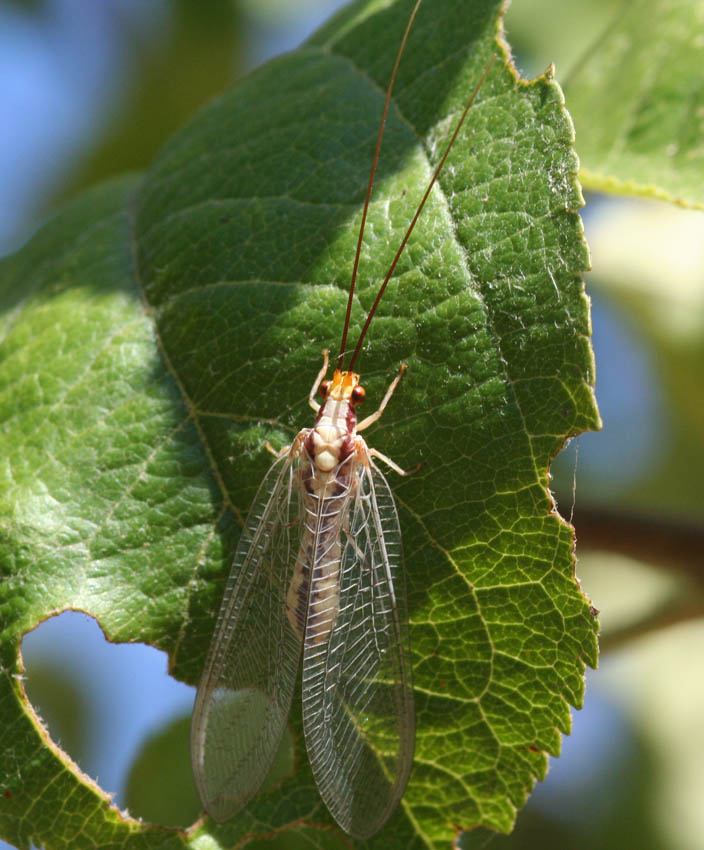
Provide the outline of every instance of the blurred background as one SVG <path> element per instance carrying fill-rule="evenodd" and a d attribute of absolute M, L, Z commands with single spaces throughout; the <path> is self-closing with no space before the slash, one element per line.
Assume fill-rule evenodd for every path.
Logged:
<path fill-rule="evenodd" d="M 704 676 L 704 596 L 701 583 L 704 542 L 704 215 L 658 202 L 588 196 L 584 219 L 594 267 L 586 282 L 592 299 L 599 400 L 605 430 L 573 440 L 554 465 L 556 499 L 564 516 L 573 515 L 578 534 L 579 578 L 601 613 L 603 653 L 600 670 L 588 672 L 585 709 L 574 713 L 574 732 L 521 813 L 513 836 L 466 835 L 462 847 L 673 850 L 700 850 L 704 845 Z M 0 0 L 0 215 L 0 255 L 15 250 L 50 211 L 89 184 L 114 174 L 146 167 L 166 139 L 203 103 L 267 58 L 296 46 L 343 2 L 327 0 Z M 167 825 L 187 826 L 200 812 L 190 776 L 187 732 L 194 691 L 167 677 L 167 656 L 143 645 L 107 645 L 94 619 L 67 612 L 35 628 L 23 641 L 27 691 L 56 741 L 132 815 Z M 569 81 L 569 72 L 619 8 L 615 0 L 515 0 L 506 17 L 507 36 L 523 74 L 530 78 L 554 61 L 558 81 Z"/>

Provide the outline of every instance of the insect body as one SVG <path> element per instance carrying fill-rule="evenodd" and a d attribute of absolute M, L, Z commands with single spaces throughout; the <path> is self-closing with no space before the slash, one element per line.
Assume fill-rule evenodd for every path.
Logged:
<path fill-rule="evenodd" d="M 191 754 L 197 788 L 210 816 L 225 821 L 250 801 L 262 785 L 279 747 L 302 665 L 301 699 L 305 742 L 315 781 L 326 806 L 344 830 L 360 839 L 371 836 L 384 824 L 403 794 L 411 769 L 414 744 L 414 722 L 399 522 L 391 491 L 374 457 L 404 476 L 404 470 L 369 446 L 359 433 L 378 420 L 403 375 L 405 365 L 390 385 L 376 412 L 357 423 L 356 409 L 365 396 L 357 375 L 352 369 L 375 310 L 477 92 L 491 65 L 492 58 L 464 111 L 369 312 L 347 370 L 342 368 L 362 237 L 392 86 L 418 0 L 403 38 L 387 93 L 361 224 L 338 363 L 331 381 L 323 381 L 328 369 L 328 352 L 308 398 L 317 416 L 313 427 L 301 430 L 292 443 L 278 455 L 256 495 L 239 542 L 196 699 L 191 731 Z M 314 400 L 319 387 L 324 399 L 322 406 Z"/>
<path fill-rule="evenodd" d="M 321 407 L 313 398 L 328 368 L 327 352 L 309 399 L 317 414 L 315 427 L 302 430 L 273 466 L 260 489 L 239 544 L 195 706 L 192 734 L 194 766 L 199 790 L 209 812 L 219 821 L 232 815 L 256 793 L 276 753 L 290 707 L 302 652 L 304 725 L 307 750 L 319 790 L 331 812 L 346 831 L 361 837 L 374 833 L 386 819 L 405 789 L 412 761 L 414 725 L 401 568 L 400 531 L 392 494 L 373 457 L 382 458 L 399 472 L 403 471 L 366 444 L 358 432 L 377 420 L 401 378 L 402 371 L 392 383 L 378 410 L 357 425 L 356 408 L 365 395 L 356 373 L 335 371 L 332 381 L 323 384 L 324 402 Z"/>
<path fill-rule="evenodd" d="M 313 399 L 321 377 L 327 372 L 328 360 L 326 351 L 324 365 L 311 393 L 310 402 L 317 414 L 315 426 L 300 433 L 291 450 L 305 456 L 308 462 L 308 473 L 301 476 L 306 521 L 301 531 L 301 540 L 292 583 L 287 598 L 287 615 L 293 628 L 310 643 L 319 643 L 329 637 L 337 615 L 339 600 L 339 572 L 341 557 L 341 531 L 348 535 L 351 529 L 344 522 L 349 500 L 359 488 L 359 474 L 370 470 L 372 455 L 389 460 L 373 449 L 369 449 L 357 432 L 372 423 L 368 419 L 357 425 L 356 407 L 363 401 L 365 394 L 356 373 L 336 371 L 332 381 L 326 381 L 321 388 L 325 401 L 321 407 Z M 315 593 L 311 589 L 311 574 L 316 586 Z M 389 397 L 398 382 L 397 378 L 390 390 Z"/>

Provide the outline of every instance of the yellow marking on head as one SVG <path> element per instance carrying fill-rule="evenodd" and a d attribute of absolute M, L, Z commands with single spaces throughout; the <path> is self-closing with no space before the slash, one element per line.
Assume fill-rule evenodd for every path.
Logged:
<path fill-rule="evenodd" d="M 359 385 L 360 377 L 357 373 L 345 371 L 341 371 L 336 369 L 333 375 L 328 391 L 327 397 L 337 401 L 349 401 L 355 387 Z"/>

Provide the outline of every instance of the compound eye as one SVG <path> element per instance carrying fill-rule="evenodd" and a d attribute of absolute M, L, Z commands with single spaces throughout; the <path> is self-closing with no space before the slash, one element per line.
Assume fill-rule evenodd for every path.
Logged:
<path fill-rule="evenodd" d="M 365 397 L 365 391 L 362 386 L 358 385 L 352 391 L 351 396 L 351 400 L 352 404 L 356 405 L 360 404 L 364 401 Z"/>
<path fill-rule="evenodd" d="M 327 380 L 320 385 L 319 391 L 322 398 L 326 398 L 328 394 L 331 381 Z"/>

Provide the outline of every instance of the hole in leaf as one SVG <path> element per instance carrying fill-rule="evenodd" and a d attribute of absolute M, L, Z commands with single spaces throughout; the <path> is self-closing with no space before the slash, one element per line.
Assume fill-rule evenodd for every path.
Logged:
<path fill-rule="evenodd" d="M 142 820 L 172 827 L 187 827 L 201 814 L 201 807 L 191 773 L 189 749 L 190 718 L 195 690 L 168 676 L 166 654 L 145 644 L 112 644 L 106 641 L 96 619 L 70 610 L 45 621 L 23 638 L 22 653 L 25 669 L 24 687 L 28 697 L 54 741 L 113 798 L 116 805 Z M 270 789 L 292 772 L 294 762 L 292 737 L 288 729 L 262 790 Z"/>
<path fill-rule="evenodd" d="M 188 826 L 199 814 L 201 809 L 191 775 L 188 744 L 189 724 L 195 689 L 178 682 L 167 674 L 167 658 L 163 652 L 142 644 L 111 644 L 106 641 L 97 622 L 86 614 L 65 612 L 46 621 L 25 636 L 22 645 L 26 693 L 56 743 L 123 808 L 128 807 L 131 815 L 168 826 Z M 146 766 L 149 772 L 149 795 L 139 777 Z M 128 784 L 140 789 L 139 796 L 127 793 Z M 155 748 L 154 741 L 167 741 L 167 749 Z"/>

